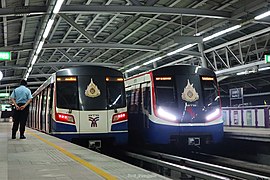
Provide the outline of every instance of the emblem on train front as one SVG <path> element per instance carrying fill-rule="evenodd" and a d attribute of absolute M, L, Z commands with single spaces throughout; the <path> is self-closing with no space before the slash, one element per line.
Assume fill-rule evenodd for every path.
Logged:
<path fill-rule="evenodd" d="M 88 115 L 89 120 L 91 123 L 91 127 L 97 127 L 97 121 L 99 121 L 99 115 L 97 114 L 92 114 Z"/>
<path fill-rule="evenodd" d="M 182 94 L 182 99 L 188 102 L 193 102 L 199 99 L 199 95 L 198 94 L 196 91 L 196 90 L 193 86 L 193 84 L 190 84 L 190 83 L 188 78 L 188 82 L 185 88 L 184 87 L 184 92 Z"/>
<path fill-rule="evenodd" d="M 94 98 L 99 96 L 101 94 L 99 89 L 98 88 L 94 83 L 91 77 L 91 81 L 89 85 L 88 85 L 86 90 L 85 91 L 85 95 L 88 97 Z"/>

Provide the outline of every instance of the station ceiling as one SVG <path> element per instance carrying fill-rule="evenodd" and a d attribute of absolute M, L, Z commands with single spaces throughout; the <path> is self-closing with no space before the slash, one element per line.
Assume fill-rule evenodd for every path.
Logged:
<path fill-rule="evenodd" d="M 0 83 L 0 92 L 10 91 L 18 86 L 19 80 L 27 77 L 28 85 L 33 92 L 54 72 L 65 67 L 81 65 L 102 65 L 111 67 L 121 70 L 127 77 L 156 68 L 168 65 L 183 64 L 193 64 L 207 67 L 213 69 L 218 76 L 222 93 L 228 93 L 229 88 L 244 87 L 248 89 L 261 89 L 266 86 L 270 86 L 269 70 L 261 71 L 261 69 L 270 66 L 264 62 L 264 54 L 269 54 L 270 22 L 269 16 L 259 20 L 253 18 L 269 10 L 270 4 L 267 0 L 142 0 L 64 0 L 59 12 L 53 13 L 57 0 L 1 0 L 0 19 L 0 51 L 11 52 L 11 61 L 0 61 L 0 69 L 3 73 L 3 78 Z M 50 19 L 54 21 L 49 31 L 48 36 L 44 38 L 44 32 Z M 45 42 L 41 50 L 37 53 L 41 41 Z M 224 31 L 222 35 L 216 35 L 220 31 Z M 236 76 L 241 71 L 244 75 Z M 254 78 L 249 78 L 251 73 Z"/>

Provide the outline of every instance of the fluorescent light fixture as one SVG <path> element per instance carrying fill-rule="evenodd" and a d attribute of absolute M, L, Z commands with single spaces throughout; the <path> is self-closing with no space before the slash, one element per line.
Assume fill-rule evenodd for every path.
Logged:
<path fill-rule="evenodd" d="M 46 39 L 49 33 L 54 21 L 53 19 L 49 19 L 49 20 L 46 26 L 45 30 L 43 34 L 43 38 Z"/>
<path fill-rule="evenodd" d="M 55 7 L 54 5 L 53 13 L 56 14 L 58 13 L 61 7 L 64 0 L 57 0 Z"/>
<path fill-rule="evenodd" d="M 238 75 L 246 75 L 252 73 L 256 73 L 256 70 L 245 70 L 245 71 L 237 73 L 235 74 Z"/>
<path fill-rule="evenodd" d="M 125 71 L 126 73 L 129 72 L 130 72 L 137 69 L 141 67 L 142 66 L 136 66 L 130 69 Z"/>
<path fill-rule="evenodd" d="M 158 57 L 156 58 L 151 60 L 147 62 L 143 63 L 143 65 L 147 65 L 151 63 L 155 62 L 163 58 L 159 57 Z"/>
<path fill-rule="evenodd" d="M 3 74 L 1 70 L 0 72 L 0 80 L 2 80 L 3 76 Z"/>
<path fill-rule="evenodd" d="M 27 80 L 29 76 L 29 72 L 28 71 L 25 77 L 25 80 Z"/>
<path fill-rule="evenodd" d="M 29 74 L 32 70 L 33 66 L 30 66 L 28 70 L 28 72 Z"/>
<path fill-rule="evenodd" d="M 258 20 L 262 19 L 270 15 L 270 11 L 268 11 L 264 13 L 255 17 L 255 18 L 253 19 Z"/>
<path fill-rule="evenodd" d="M 248 73 L 245 71 L 241 72 L 235 74 L 237 75 L 243 75 Z"/>
<path fill-rule="evenodd" d="M 259 68 L 258 71 L 260 71 L 269 70 L 270 68 L 270 67 L 262 67 L 264 68 Z"/>
<path fill-rule="evenodd" d="M 40 42 L 36 51 L 36 55 L 38 55 L 40 52 L 44 43 L 44 41 L 40 41 Z"/>
<path fill-rule="evenodd" d="M 241 25 L 236 25 L 232 27 L 231 27 L 216 33 L 207 37 L 203 38 L 203 41 L 207 41 L 214 38 L 229 32 L 237 29 L 241 27 Z"/>
<path fill-rule="evenodd" d="M 32 60 L 31 65 L 34 65 L 36 61 L 38 56 L 36 55 L 35 55 Z"/>
<path fill-rule="evenodd" d="M 185 46 L 171 52 L 166 55 L 169 56 L 170 56 L 180 52 L 191 47 L 195 45 L 197 43 L 192 43 L 194 44 L 189 44 Z"/>

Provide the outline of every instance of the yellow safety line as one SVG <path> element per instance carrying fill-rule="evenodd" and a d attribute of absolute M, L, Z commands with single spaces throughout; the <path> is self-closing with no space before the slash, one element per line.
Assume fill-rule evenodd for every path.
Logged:
<path fill-rule="evenodd" d="M 104 178 L 110 180 L 117 180 L 117 178 L 104 171 L 101 169 L 100 169 L 86 161 L 75 155 L 69 152 L 63 148 L 62 148 L 47 140 L 39 136 L 38 135 L 28 131 L 27 133 L 28 133 L 42 141 L 51 146 L 57 149 L 61 152 L 74 160 L 83 165 L 89 169 L 93 171 Z"/>

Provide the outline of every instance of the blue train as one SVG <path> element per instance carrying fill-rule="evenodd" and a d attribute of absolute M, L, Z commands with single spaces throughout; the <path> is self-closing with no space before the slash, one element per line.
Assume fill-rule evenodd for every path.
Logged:
<path fill-rule="evenodd" d="M 197 145 L 212 144 L 221 142 L 223 138 L 223 124 L 221 112 L 221 105 L 218 87 L 215 73 L 210 69 L 189 65 L 176 65 L 161 68 L 130 78 L 125 81 L 129 121 L 129 140 L 133 143 L 160 145 L 170 144 Z"/>
<path fill-rule="evenodd" d="M 128 141 L 128 130 L 127 111 L 125 91 L 123 75 L 120 71 L 106 67 L 96 66 L 79 66 L 60 70 L 50 76 L 33 94 L 33 100 L 30 109 L 30 113 L 28 123 L 27 125 L 30 127 L 69 141 L 80 139 L 84 139 L 89 141 L 89 147 L 91 146 L 100 147 L 103 141 L 118 144 L 126 144 Z"/>

